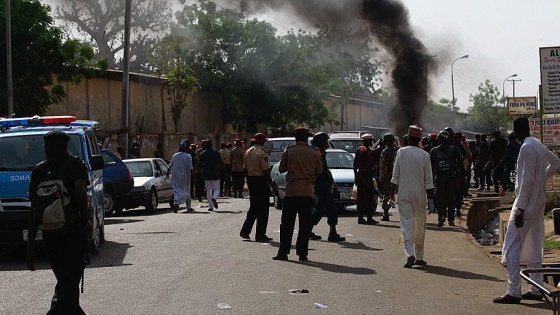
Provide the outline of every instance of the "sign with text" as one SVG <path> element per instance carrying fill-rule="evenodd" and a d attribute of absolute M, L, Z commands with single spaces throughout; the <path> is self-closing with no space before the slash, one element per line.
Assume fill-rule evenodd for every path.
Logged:
<path fill-rule="evenodd" d="M 560 47 L 546 47 L 544 48 L 540 48 L 541 83 L 543 91 L 543 113 L 556 113 L 560 112 Z"/>
<path fill-rule="evenodd" d="M 510 115 L 529 115 L 536 114 L 537 110 L 537 97 L 508 97 L 507 102 L 508 110 Z"/>
<path fill-rule="evenodd" d="M 546 146 L 560 146 L 560 118 L 543 118 L 543 144 Z M 531 136 L 540 139 L 540 123 L 538 118 L 529 118 Z"/>

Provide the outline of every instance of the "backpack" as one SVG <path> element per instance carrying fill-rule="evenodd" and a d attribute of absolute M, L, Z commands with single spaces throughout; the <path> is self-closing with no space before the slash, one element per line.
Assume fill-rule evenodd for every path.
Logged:
<path fill-rule="evenodd" d="M 454 159 L 455 155 L 455 146 L 449 145 L 447 152 L 443 151 L 441 147 L 434 148 L 432 151 L 435 156 L 435 166 L 434 173 L 437 175 L 442 175 L 446 174 L 449 175 L 454 174 L 455 168 L 455 163 Z"/>
<path fill-rule="evenodd" d="M 45 163 L 48 167 L 46 174 L 39 184 L 37 190 L 34 205 L 34 218 L 38 228 L 44 231 L 57 231 L 66 229 L 78 220 L 78 215 L 71 207 L 70 195 L 66 186 L 63 176 L 70 163 L 68 161 L 57 170 L 52 163 Z"/>

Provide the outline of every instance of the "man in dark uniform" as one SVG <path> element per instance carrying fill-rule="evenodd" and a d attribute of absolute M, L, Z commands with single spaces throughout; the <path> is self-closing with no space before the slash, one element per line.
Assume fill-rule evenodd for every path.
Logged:
<path fill-rule="evenodd" d="M 200 161 L 200 154 L 204 151 L 206 139 L 203 139 L 200 144 L 198 149 L 196 150 L 195 155 L 196 164 L 195 168 L 196 170 L 195 174 L 196 188 L 196 192 L 197 198 L 199 202 L 202 202 L 202 199 L 205 194 L 205 184 L 203 174 L 203 169 L 202 164 Z"/>
<path fill-rule="evenodd" d="M 381 152 L 380 167 L 380 186 L 382 187 L 382 191 L 386 192 L 383 197 L 382 204 L 382 208 L 384 212 L 382 219 L 382 221 L 389 221 L 389 209 L 391 208 L 392 198 L 391 190 L 392 186 L 391 179 L 392 178 L 394 162 L 398 151 L 401 147 L 397 145 L 394 135 L 390 133 L 386 133 L 383 137 L 383 141 L 387 147 Z"/>
<path fill-rule="evenodd" d="M 440 144 L 431 150 L 430 156 L 435 188 L 435 196 L 434 201 L 435 207 L 438 213 L 438 227 L 442 227 L 447 217 L 449 226 L 454 226 L 455 212 L 455 198 L 456 180 L 455 173 L 457 165 L 462 166 L 462 157 L 457 147 L 449 144 L 450 140 L 449 135 L 446 131 L 441 131 L 438 135 L 437 139 Z"/>
<path fill-rule="evenodd" d="M 328 242 L 338 242 L 345 241 L 345 238 L 340 236 L 337 232 L 336 227 L 338 223 L 338 208 L 334 202 L 333 195 L 333 186 L 335 191 L 337 191 L 336 184 L 327 163 L 326 154 L 326 150 L 329 146 L 328 144 L 329 136 L 323 132 L 319 132 L 313 136 L 313 144 L 317 149 L 321 155 L 322 164 L 323 170 L 321 174 L 317 175 L 315 183 L 315 193 L 317 200 L 314 208 L 312 212 L 312 227 L 318 224 L 323 216 L 327 215 L 327 222 L 330 227 L 330 232 L 328 236 Z M 311 231 L 310 235 L 310 239 L 315 240 L 321 239 L 321 236 L 315 234 Z"/>
<path fill-rule="evenodd" d="M 297 128 L 294 133 L 296 140 L 296 144 L 287 148 L 282 155 L 279 167 L 279 172 L 288 172 L 286 176 L 286 187 L 284 203 L 282 213 L 280 231 L 280 245 L 278 251 L 277 256 L 273 257 L 274 260 L 288 260 L 288 256 L 290 252 L 295 223 L 296 215 L 299 217 L 299 230 L 296 245 L 296 252 L 302 262 L 308 261 L 308 251 L 309 237 L 312 227 L 312 211 L 314 199 L 314 192 L 316 176 L 322 173 L 323 169 L 320 153 L 308 145 L 308 137 L 311 135 L 307 128 Z"/>
<path fill-rule="evenodd" d="M 191 155 L 193 169 L 191 178 L 190 189 L 191 198 L 195 198 L 195 191 L 197 172 L 199 155 L 196 152 L 196 144 L 194 143 L 190 145 L 190 149 L 186 152 Z M 197 194 L 198 196 L 198 191 Z"/>
<path fill-rule="evenodd" d="M 486 134 L 481 134 L 481 140 L 479 144 L 479 150 L 478 157 L 475 163 L 475 166 L 478 172 L 479 180 L 479 186 L 478 190 L 483 192 L 486 184 L 486 190 L 490 190 L 491 180 L 491 170 L 492 168 L 491 163 L 488 143 Z"/>
<path fill-rule="evenodd" d="M 497 130 L 493 132 L 493 139 L 489 143 L 489 150 L 491 159 L 493 163 L 492 178 L 494 185 L 494 190 L 496 193 L 500 192 L 500 184 L 502 184 L 502 189 L 505 190 L 503 180 L 503 171 L 504 169 L 502 161 L 504 155 L 506 150 L 507 144 L 507 140 L 503 138 L 500 131 Z"/>
<path fill-rule="evenodd" d="M 241 139 L 235 139 L 235 148 L 231 151 L 230 158 L 230 162 L 232 170 L 232 178 L 233 198 L 244 198 L 242 193 L 244 185 L 245 179 L 245 175 L 243 167 L 243 156 L 246 150 L 242 147 L 243 143 Z"/>
<path fill-rule="evenodd" d="M 50 266 L 57 280 L 55 291 L 48 314 L 85 314 L 79 304 L 79 285 L 85 266 L 84 258 L 85 246 L 89 246 L 87 238 L 92 236 L 92 227 L 89 217 L 87 205 L 86 188 L 89 184 L 89 179 L 86 167 L 82 160 L 67 153 L 68 144 L 70 137 L 62 131 L 57 130 L 47 133 L 43 138 L 45 144 L 44 148 L 47 159 L 35 166 L 32 172 L 29 188 L 29 194 L 31 201 L 31 209 L 29 217 L 29 237 L 26 260 L 28 269 L 32 271 L 36 270 L 34 263 L 34 245 L 38 227 L 35 221 L 35 209 L 38 187 L 52 169 L 65 169 L 61 175 L 70 196 L 70 208 L 77 213 L 77 220 L 63 230 L 43 231 L 43 239 Z"/>
<path fill-rule="evenodd" d="M 255 236 L 255 241 L 260 242 L 268 242 L 273 239 L 266 235 L 266 231 L 268 222 L 269 212 L 270 189 L 273 187 L 270 175 L 271 170 L 269 164 L 268 155 L 262 146 L 267 140 L 266 136 L 262 133 L 255 134 L 255 145 L 250 148 L 245 152 L 243 160 L 244 167 L 250 198 L 250 206 L 245 220 L 240 233 L 241 238 L 248 239 L 255 221 L 257 222 Z"/>
<path fill-rule="evenodd" d="M 371 147 L 373 143 L 373 136 L 367 133 L 362 136 L 362 145 L 356 150 L 353 168 L 355 177 L 355 183 L 357 187 L 357 200 L 358 224 L 363 224 L 374 225 L 379 222 L 372 218 L 375 209 L 375 198 L 378 198 L 374 193 L 375 188 L 373 180 L 374 172 L 374 164 Z M 367 217 L 367 222 L 364 218 L 365 214 Z"/>

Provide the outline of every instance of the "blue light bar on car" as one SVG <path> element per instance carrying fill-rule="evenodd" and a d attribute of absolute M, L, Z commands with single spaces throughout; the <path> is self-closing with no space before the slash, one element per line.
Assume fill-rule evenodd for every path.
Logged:
<path fill-rule="evenodd" d="M 32 117 L 18 118 L 12 118 L 0 119 L 0 127 L 28 126 L 53 125 L 68 124 L 77 120 L 75 116 L 42 116 L 44 117 L 36 116 Z"/>

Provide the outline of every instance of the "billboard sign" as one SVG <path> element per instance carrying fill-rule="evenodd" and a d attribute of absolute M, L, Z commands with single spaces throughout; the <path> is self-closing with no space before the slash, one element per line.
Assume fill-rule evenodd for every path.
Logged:
<path fill-rule="evenodd" d="M 508 111 L 510 115 L 532 115 L 537 113 L 537 97 L 508 97 L 507 100 Z"/>
<path fill-rule="evenodd" d="M 556 113 L 560 112 L 560 47 L 548 47 L 544 48 L 540 48 L 541 83 L 543 91 L 543 113 Z"/>
<path fill-rule="evenodd" d="M 543 118 L 543 139 L 542 143 L 546 146 L 560 146 L 560 118 Z M 529 118 L 531 136 L 540 139 L 540 123 L 538 118 Z"/>

